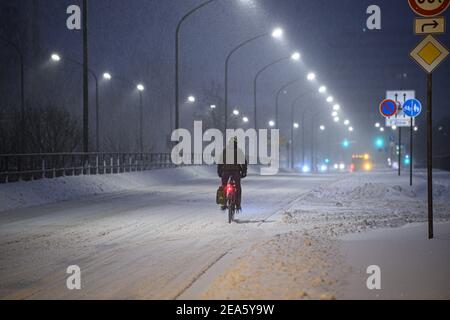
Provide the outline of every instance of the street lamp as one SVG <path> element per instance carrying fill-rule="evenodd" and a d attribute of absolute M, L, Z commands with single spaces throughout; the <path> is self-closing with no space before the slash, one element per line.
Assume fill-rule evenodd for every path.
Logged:
<path fill-rule="evenodd" d="M 60 55 L 55 53 L 54 52 L 51 56 L 51 60 L 56 61 L 54 62 L 59 62 L 61 59 Z"/>
<path fill-rule="evenodd" d="M 351 133 L 352 131 L 353 133 L 354 129 L 353 127 L 349 127 L 348 129 Z"/>
<path fill-rule="evenodd" d="M 324 94 L 328 91 L 327 90 L 326 86 L 322 86 L 318 89 L 319 93 Z"/>
<path fill-rule="evenodd" d="M 307 77 L 308 81 L 314 81 L 316 79 L 316 75 L 314 73 L 310 72 L 311 73 L 308 73 Z"/>
<path fill-rule="evenodd" d="M 284 33 L 283 29 L 278 27 L 274 29 L 271 35 L 273 38 L 280 39 L 282 38 Z"/>
<path fill-rule="evenodd" d="M 145 91 L 145 87 L 142 83 L 138 83 L 136 86 L 133 82 L 121 77 L 116 77 L 114 78 L 121 82 L 131 86 L 137 90 L 139 94 L 139 145 L 140 153 L 142 154 L 144 150 L 143 141 L 143 122 L 144 118 L 143 113 L 143 92 Z M 105 80 L 110 80 L 112 79 L 112 75 L 110 73 L 106 72 L 102 75 Z"/>
<path fill-rule="evenodd" d="M 299 123 L 294 123 L 293 125 L 295 129 L 298 129 L 300 127 Z"/>
<path fill-rule="evenodd" d="M 327 128 L 323 125 L 320 125 L 319 129 L 322 131 L 325 131 L 326 129 Z"/>
<path fill-rule="evenodd" d="M 93 78 L 95 82 L 96 109 L 96 148 L 97 152 L 100 152 L 100 126 L 99 121 L 100 115 L 99 91 L 98 77 L 95 71 L 88 67 L 88 72 Z M 56 63 L 59 63 L 62 59 L 61 55 L 57 53 L 52 53 L 50 57 L 51 60 Z M 83 68 L 83 63 L 68 57 L 63 58 L 69 62 Z M 85 142 L 88 138 L 84 137 L 83 142 L 84 140 L 83 147 L 85 153 L 88 148 Z M 88 126 L 84 123 L 87 121 L 83 121 L 83 127 Z M 89 129 L 88 128 L 84 128 L 83 132 Z M 106 73 L 102 76 L 105 78 Z M 87 112 L 86 116 L 89 114 Z"/>
<path fill-rule="evenodd" d="M 384 132 L 385 130 L 385 128 L 381 127 L 380 130 L 380 132 Z"/>
<path fill-rule="evenodd" d="M 302 78 L 298 78 L 294 80 L 289 82 L 280 88 L 278 92 L 277 91 L 276 100 L 275 111 L 276 117 L 276 121 L 277 127 L 279 124 L 279 102 L 281 94 L 282 93 L 287 93 L 286 89 L 292 85 L 300 81 L 301 79 Z"/>
<path fill-rule="evenodd" d="M 338 116 L 338 112 L 337 111 L 333 111 L 331 115 L 333 116 L 331 117 L 337 117 Z"/>
<path fill-rule="evenodd" d="M 330 96 L 329 96 L 326 101 L 329 103 L 332 103 L 334 101 L 334 97 Z"/>
<path fill-rule="evenodd" d="M 344 123 L 344 125 L 348 126 L 350 123 L 350 121 L 349 120 L 345 120 Z"/>
<path fill-rule="evenodd" d="M 296 52 L 292 54 L 291 59 L 295 61 L 299 61 L 301 57 L 301 54 L 298 52 Z"/>
<path fill-rule="evenodd" d="M 195 103 L 196 102 L 196 98 L 195 97 L 191 95 L 191 96 L 188 97 L 187 100 L 189 103 Z"/>
<path fill-rule="evenodd" d="M 269 32 L 263 33 L 249 39 L 241 43 L 232 49 L 227 56 L 225 63 L 225 92 L 224 96 L 225 104 L 225 129 L 227 128 L 228 122 L 228 89 L 229 67 L 232 56 L 239 50 L 243 47 L 259 39 L 266 37 L 271 36 L 276 39 L 281 39 L 284 31 L 280 28 L 275 28 L 271 33 Z"/>
<path fill-rule="evenodd" d="M 292 59 L 290 60 L 297 61 L 293 58 L 295 57 L 297 53 L 293 53 L 292 55 L 281 58 L 276 60 L 271 63 L 268 64 L 258 71 L 254 79 L 253 85 L 254 87 L 254 115 L 255 129 L 257 129 L 257 86 L 258 80 L 262 73 L 271 67 L 286 60 Z"/>
<path fill-rule="evenodd" d="M 216 105 L 210 105 L 210 109 L 214 110 L 215 108 L 216 110 Z"/>
<path fill-rule="evenodd" d="M 233 115 L 238 116 L 240 115 L 240 111 L 236 109 L 233 111 Z"/>
<path fill-rule="evenodd" d="M 340 106 L 339 104 L 335 104 L 333 107 L 333 110 L 338 111 L 339 111 L 341 107 Z"/>
<path fill-rule="evenodd" d="M 271 121 L 268 122 L 268 123 L 270 127 L 274 127 L 275 126 L 275 122 L 271 120 Z"/>
<path fill-rule="evenodd" d="M 332 120 L 335 120 L 333 121 L 337 123 L 341 120 L 340 119 L 339 117 L 336 117 Z"/>
<path fill-rule="evenodd" d="M 186 13 L 179 21 L 177 25 L 175 36 L 175 129 L 179 129 L 179 120 L 180 98 L 180 92 L 179 88 L 180 84 L 180 75 L 179 71 L 180 61 L 180 35 L 182 26 L 186 19 L 199 10 L 204 7 L 213 2 L 218 0 L 208 0 L 195 7 Z M 172 118 L 172 112 L 170 112 L 170 118 Z"/>
<path fill-rule="evenodd" d="M 376 123 L 375 126 L 376 128 L 380 128 L 381 124 L 380 126 L 380 123 Z"/>
<path fill-rule="evenodd" d="M 243 117 L 243 121 L 244 123 L 248 123 L 249 121 L 248 117 Z"/>

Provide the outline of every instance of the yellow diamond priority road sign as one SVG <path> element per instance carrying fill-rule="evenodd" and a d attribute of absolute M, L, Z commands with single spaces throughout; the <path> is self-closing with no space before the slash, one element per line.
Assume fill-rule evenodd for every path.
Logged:
<path fill-rule="evenodd" d="M 447 57 L 449 55 L 449 51 L 433 37 L 434 36 L 429 35 L 410 53 L 411 57 L 428 73 L 432 73 L 434 69 L 440 65 Z"/>

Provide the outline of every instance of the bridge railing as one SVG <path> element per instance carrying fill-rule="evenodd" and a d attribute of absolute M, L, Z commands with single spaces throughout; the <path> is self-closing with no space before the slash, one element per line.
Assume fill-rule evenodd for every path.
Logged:
<path fill-rule="evenodd" d="M 177 167 L 172 161 L 171 154 L 167 153 L 46 153 L 42 154 L 22 154 L 0 155 L 0 183 L 4 183 L 20 181 L 27 181 L 39 179 L 61 177 L 65 176 L 96 175 L 114 174 Z M 192 159 L 197 158 L 193 154 Z"/>

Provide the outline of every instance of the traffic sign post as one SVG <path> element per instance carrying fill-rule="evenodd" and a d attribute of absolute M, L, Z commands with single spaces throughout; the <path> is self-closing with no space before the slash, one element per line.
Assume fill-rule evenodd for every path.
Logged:
<path fill-rule="evenodd" d="M 422 110 L 422 105 L 420 101 L 416 99 L 409 99 L 404 103 L 403 107 L 403 111 L 405 115 L 410 117 L 411 121 L 410 128 L 410 165 L 410 186 L 414 185 L 413 184 L 413 163 L 414 159 L 413 152 L 413 138 L 414 130 L 413 119 L 414 119 L 421 114 Z"/>
<path fill-rule="evenodd" d="M 427 175 L 428 205 L 428 227 L 429 239 L 433 239 L 434 235 L 433 218 L 433 179 L 432 175 L 433 171 L 432 146 L 433 146 L 432 131 L 432 93 L 433 77 L 432 73 L 436 67 L 442 63 L 449 54 L 449 51 L 430 34 L 439 27 L 439 22 L 437 18 L 433 21 L 427 23 L 423 22 L 416 22 L 416 26 L 422 24 L 419 34 L 429 34 L 410 54 L 413 59 L 427 72 Z M 415 13 L 423 17 L 435 17 L 443 13 L 450 6 L 450 0 L 408 0 L 409 5 Z M 443 18 L 443 32 L 445 32 L 445 19 Z"/>

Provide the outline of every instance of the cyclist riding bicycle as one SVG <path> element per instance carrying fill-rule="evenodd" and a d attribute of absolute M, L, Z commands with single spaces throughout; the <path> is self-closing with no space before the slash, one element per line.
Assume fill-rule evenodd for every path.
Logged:
<path fill-rule="evenodd" d="M 222 187 L 224 190 L 231 177 L 234 182 L 235 182 L 236 186 L 236 210 L 241 211 L 241 200 L 242 196 L 241 179 L 247 177 L 247 167 L 248 163 L 246 159 L 242 150 L 238 148 L 238 142 L 237 137 L 233 137 L 230 141 L 224 150 L 219 159 L 222 159 L 222 164 L 218 164 L 218 174 L 222 181 Z M 226 204 L 222 203 L 222 210 L 227 210 Z M 227 159 L 227 155 L 233 155 L 235 159 Z"/>

